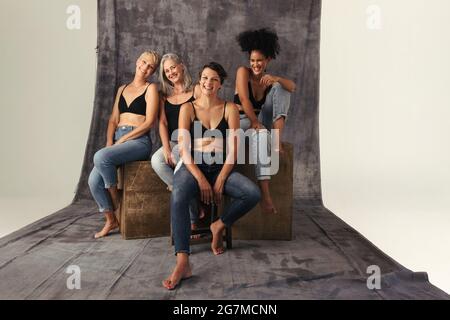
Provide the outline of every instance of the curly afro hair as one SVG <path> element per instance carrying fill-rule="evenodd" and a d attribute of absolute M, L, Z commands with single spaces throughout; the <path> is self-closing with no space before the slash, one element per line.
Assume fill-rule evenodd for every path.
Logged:
<path fill-rule="evenodd" d="M 278 38 L 277 33 L 267 28 L 263 28 L 258 30 L 248 30 L 241 33 L 236 37 L 236 39 L 240 46 L 243 52 L 248 52 L 250 55 L 253 50 L 257 50 L 262 52 L 267 58 L 271 58 L 276 59 L 276 55 L 280 53 L 280 47 L 278 42 Z"/>

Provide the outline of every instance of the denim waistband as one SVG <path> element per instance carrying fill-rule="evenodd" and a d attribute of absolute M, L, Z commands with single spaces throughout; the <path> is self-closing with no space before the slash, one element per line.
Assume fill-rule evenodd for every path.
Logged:
<path fill-rule="evenodd" d="M 134 129 L 137 127 L 128 125 L 122 125 L 124 126 L 119 126 L 115 129 L 118 130 L 127 130 Z"/>

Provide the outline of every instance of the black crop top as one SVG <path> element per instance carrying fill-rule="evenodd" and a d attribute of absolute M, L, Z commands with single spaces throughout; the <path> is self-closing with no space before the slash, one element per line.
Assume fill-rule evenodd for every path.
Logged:
<path fill-rule="evenodd" d="M 266 97 L 270 90 L 272 86 L 267 87 L 265 91 L 264 90 L 264 95 L 262 99 L 258 101 L 255 99 L 251 85 L 251 83 L 249 80 L 248 85 L 249 99 L 253 106 L 255 111 L 260 111 L 262 107 L 265 102 Z M 234 96 L 234 103 L 241 105 L 241 102 L 238 94 L 236 93 Z M 240 113 L 244 115 L 245 112 L 241 110 Z"/>
<path fill-rule="evenodd" d="M 165 113 L 167 120 L 168 125 L 169 139 L 171 139 L 173 132 L 178 129 L 179 114 L 181 107 L 181 105 L 185 103 L 194 101 L 195 99 L 193 95 L 190 99 L 183 103 L 179 104 L 173 104 L 171 103 L 166 99 L 164 103 L 164 107 Z"/>
<path fill-rule="evenodd" d="M 126 101 L 123 95 L 123 92 L 128 85 L 128 83 L 123 89 L 120 97 L 118 106 L 119 108 L 119 112 L 120 114 L 125 113 L 131 113 L 145 116 L 146 114 L 146 104 L 145 95 L 150 84 L 146 87 L 145 91 L 139 96 L 134 99 L 129 106 L 128 106 Z"/>
<path fill-rule="evenodd" d="M 220 131 L 221 135 L 222 135 L 223 145 L 222 149 L 223 151 L 223 162 L 225 162 L 226 156 L 226 136 L 227 138 L 226 132 L 229 127 L 227 122 L 225 118 L 226 103 L 225 101 L 224 108 L 222 118 L 217 127 L 213 129 L 209 129 L 205 127 L 197 117 L 195 110 L 195 108 L 193 102 L 191 102 L 195 116 L 190 128 L 191 142 L 191 144 L 192 156 L 194 152 L 193 142 L 195 139 L 202 138 L 205 136 L 205 132 L 210 131 L 216 130 Z M 194 129 L 195 125 L 196 122 L 201 124 L 201 137 L 197 137 L 194 135 L 195 131 Z"/>

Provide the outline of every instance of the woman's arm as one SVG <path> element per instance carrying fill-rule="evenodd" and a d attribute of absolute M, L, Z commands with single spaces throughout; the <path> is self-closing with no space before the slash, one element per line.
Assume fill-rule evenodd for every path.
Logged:
<path fill-rule="evenodd" d="M 170 148 L 170 142 L 169 144 L 170 139 L 168 129 L 168 124 L 165 112 L 164 105 L 164 101 L 162 98 L 160 102 L 159 117 L 159 132 L 161 140 L 163 147 L 168 148 L 166 147 Z"/>
<path fill-rule="evenodd" d="M 257 117 L 254 111 L 254 107 L 251 102 L 249 98 L 248 86 L 249 76 L 249 72 L 247 68 L 242 66 L 238 68 L 236 78 L 236 87 L 242 107 L 244 111 L 251 123 L 251 128 L 258 129 L 263 127 L 261 123 L 259 122 Z"/>
<path fill-rule="evenodd" d="M 192 137 L 190 135 L 190 128 L 193 117 L 193 107 L 191 103 L 186 103 L 181 106 L 179 117 L 178 133 L 179 131 L 178 140 L 180 157 L 187 169 L 194 177 L 197 181 L 200 189 L 201 195 L 201 201 L 208 204 L 212 201 L 213 195 L 212 189 L 209 183 L 206 178 L 198 167 L 194 162 L 192 158 L 190 150 Z"/>
<path fill-rule="evenodd" d="M 111 115 L 110 116 L 108 123 L 107 132 L 107 139 L 106 146 L 112 146 L 114 143 L 114 134 L 116 129 L 119 122 L 120 115 L 118 107 L 118 103 L 120 98 L 120 96 L 125 86 L 126 85 L 121 85 L 117 91 L 117 92 Z"/>
<path fill-rule="evenodd" d="M 158 113 L 159 105 L 159 95 L 158 90 L 156 84 L 150 84 L 148 88 L 145 96 L 146 104 L 146 115 L 145 120 L 143 123 L 127 134 L 121 137 L 115 144 L 126 142 L 125 141 L 134 139 L 139 137 L 145 134 L 149 131 L 156 119 Z"/>
<path fill-rule="evenodd" d="M 239 110 L 236 104 L 228 102 L 225 116 L 227 120 L 229 128 L 229 133 L 227 139 L 227 148 L 228 146 L 227 155 L 224 164 L 218 176 L 214 185 L 214 191 L 216 203 L 221 203 L 222 197 L 225 181 L 231 172 L 233 168 L 237 158 L 237 152 L 239 149 L 239 138 L 238 129 L 240 128 L 239 119 Z"/>
<path fill-rule="evenodd" d="M 166 163 L 172 166 L 176 166 L 172 158 L 172 149 L 171 149 L 169 133 L 168 127 L 168 123 L 165 112 L 164 103 L 164 99 L 160 100 L 159 123 L 159 132 L 161 140 L 163 147 L 164 155 Z"/>
<path fill-rule="evenodd" d="M 276 82 L 280 83 L 283 88 L 288 91 L 292 93 L 294 92 L 296 88 L 296 84 L 291 80 L 281 77 L 268 74 L 265 74 L 261 79 L 261 84 L 263 84 L 267 86 L 269 86 Z"/>

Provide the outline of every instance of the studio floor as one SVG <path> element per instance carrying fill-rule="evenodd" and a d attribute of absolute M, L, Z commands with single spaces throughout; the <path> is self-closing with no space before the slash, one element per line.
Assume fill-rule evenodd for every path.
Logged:
<path fill-rule="evenodd" d="M 176 291 L 168 291 L 161 286 L 161 282 L 172 270 L 175 260 L 168 237 L 133 240 L 123 240 L 118 232 L 99 240 L 93 239 L 93 234 L 103 225 L 103 217 L 97 213 L 95 205 L 92 201 L 82 200 L 0 239 L 0 299 L 450 299 L 449 295 L 430 283 L 425 272 L 412 272 L 386 255 L 370 242 L 324 207 L 296 202 L 294 210 L 293 241 L 252 241 L 234 240 L 232 249 L 219 256 L 213 256 L 207 243 L 193 246 L 191 260 L 195 275 L 190 279 L 183 281 Z M 367 272 L 369 266 L 377 266 L 381 272 L 380 289 L 369 289 L 367 283 L 372 273 Z M 77 266 L 80 271 L 80 288 L 69 289 L 67 283 L 72 274 L 67 272 L 68 266 Z"/>

